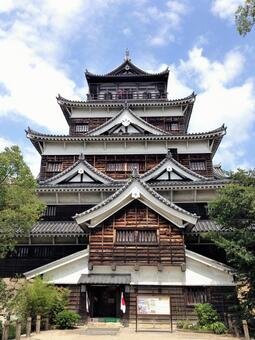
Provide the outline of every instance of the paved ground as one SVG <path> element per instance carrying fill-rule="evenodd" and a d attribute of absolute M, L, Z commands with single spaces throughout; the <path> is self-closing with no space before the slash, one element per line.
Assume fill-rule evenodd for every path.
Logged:
<path fill-rule="evenodd" d="M 211 334 L 207 334 L 189 333 L 176 331 L 171 334 L 170 333 L 154 332 L 141 332 L 135 333 L 134 330 L 125 328 L 117 332 L 113 330 L 107 332 L 110 334 L 97 334 L 96 332 L 92 335 L 84 328 L 82 327 L 74 330 L 54 330 L 42 332 L 38 335 L 34 334 L 30 339 L 37 340 L 92 340 L 103 339 L 124 340 L 158 340 L 160 336 L 160 340 L 212 340 L 236 340 L 238 339 L 231 336 L 219 336 Z"/>

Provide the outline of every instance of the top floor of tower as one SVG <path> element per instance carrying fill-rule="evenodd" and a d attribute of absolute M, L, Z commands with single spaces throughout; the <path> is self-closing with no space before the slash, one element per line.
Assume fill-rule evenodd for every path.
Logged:
<path fill-rule="evenodd" d="M 133 64 L 130 57 L 128 49 L 126 51 L 124 61 L 122 64 L 107 74 L 101 75 L 94 74 L 86 70 L 85 75 L 89 88 L 89 92 L 87 95 L 87 101 L 112 101 L 135 100 L 133 101 L 142 100 L 167 100 L 167 85 L 169 72 L 168 68 L 162 72 L 153 74 L 144 71 Z"/>

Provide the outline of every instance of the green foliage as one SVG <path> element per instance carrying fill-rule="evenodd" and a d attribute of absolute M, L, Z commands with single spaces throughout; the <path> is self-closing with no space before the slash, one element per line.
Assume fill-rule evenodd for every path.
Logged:
<path fill-rule="evenodd" d="M 238 8 L 235 14 L 235 18 L 237 29 L 240 35 L 244 36 L 249 32 L 250 32 L 252 28 L 255 23 L 255 0 L 245 0 L 243 5 L 238 7 Z"/>
<path fill-rule="evenodd" d="M 36 182 L 32 175 L 30 170 L 24 161 L 20 150 L 17 145 L 10 148 L 6 148 L 3 152 L 0 152 L 0 257 L 4 257 L 8 252 L 14 248 L 15 244 L 15 236 L 17 229 L 22 233 L 26 234 L 30 229 L 32 225 L 40 216 L 44 208 L 44 206 L 36 195 Z"/>
<path fill-rule="evenodd" d="M 56 323 L 58 328 L 63 329 L 67 329 L 74 328 L 74 327 L 80 319 L 80 315 L 72 311 L 65 310 L 63 311 L 58 313 L 56 317 Z"/>
<path fill-rule="evenodd" d="M 236 271 L 235 273 L 239 287 L 241 302 L 242 315 L 244 319 L 250 319 L 254 317 L 255 303 L 255 234 L 254 230 L 255 222 L 255 170 L 246 171 L 240 170 L 232 175 L 232 179 L 229 185 L 219 191 L 219 195 L 214 201 L 209 204 L 209 213 L 212 219 L 223 227 L 225 233 L 210 233 L 206 235 L 219 247 L 224 249 L 226 253 L 228 261 Z"/>
<path fill-rule="evenodd" d="M 52 305 L 51 306 L 49 314 L 50 322 L 52 324 L 56 324 L 56 318 L 57 314 L 65 310 L 68 304 L 68 298 L 70 294 L 70 292 L 69 290 L 65 288 L 61 288 L 55 287 L 55 288 L 57 292 L 56 298 L 54 300 Z"/>
<path fill-rule="evenodd" d="M 208 303 L 204 303 L 206 304 L 198 304 L 195 306 L 195 310 L 197 314 L 198 320 L 199 321 L 195 324 L 187 320 L 177 322 L 177 328 L 182 329 L 196 330 L 197 331 L 212 332 L 216 334 L 222 334 L 227 332 L 227 329 L 224 323 L 220 322 L 218 314 L 214 307 L 210 304 Z"/>
<path fill-rule="evenodd" d="M 216 322 L 215 322 L 210 325 L 210 329 L 216 334 L 223 334 L 227 332 L 227 328 L 224 323 L 218 321 Z"/>
<path fill-rule="evenodd" d="M 42 317 L 49 316 L 53 319 L 55 318 L 55 314 L 57 310 L 60 310 L 66 306 L 69 290 L 62 290 L 53 285 L 49 284 L 44 281 L 39 277 L 36 277 L 32 282 L 26 281 L 24 285 L 20 288 L 17 294 L 16 301 L 16 311 L 17 315 L 23 318 L 30 316 L 35 319 L 36 315 L 41 315 Z"/>
<path fill-rule="evenodd" d="M 19 285 L 18 280 L 10 281 L 8 285 L 7 285 L 3 279 L 0 279 L 0 309 L 4 315 L 6 319 L 9 319 L 11 314 L 12 314 L 15 309 L 16 305 L 16 296 Z"/>
<path fill-rule="evenodd" d="M 219 319 L 218 314 L 214 307 L 210 304 L 209 303 L 205 303 L 203 304 L 198 304 L 195 306 L 195 310 L 197 314 L 198 318 L 198 325 L 204 327 L 202 326 L 207 326 L 212 324 L 218 321 Z"/>

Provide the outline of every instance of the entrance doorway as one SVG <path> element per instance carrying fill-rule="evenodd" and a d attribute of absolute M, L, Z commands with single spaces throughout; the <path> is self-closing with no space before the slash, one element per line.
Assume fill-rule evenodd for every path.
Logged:
<path fill-rule="evenodd" d="M 90 290 L 91 316 L 94 318 L 118 318 L 120 314 L 120 288 L 117 286 L 90 286 Z"/>

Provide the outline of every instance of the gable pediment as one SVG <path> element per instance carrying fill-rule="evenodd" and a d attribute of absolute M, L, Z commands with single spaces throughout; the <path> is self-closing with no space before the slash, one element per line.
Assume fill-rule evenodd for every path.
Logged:
<path fill-rule="evenodd" d="M 190 213 L 171 202 L 159 194 L 142 181 L 141 181 L 139 175 L 136 177 L 132 177 L 125 185 L 112 195 L 97 205 L 86 211 L 75 216 L 76 222 L 83 227 L 94 228 L 131 202 L 137 200 L 141 202 L 175 225 L 180 228 L 185 228 L 186 225 L 192 225 L 196 223 L 198 218 L 196 215 Z"/>
<path fill-rule="evenodd" d="M 83 156 L 70 167 L 55 176 L 40 183 L 41 184 L 59 185 L 64 184 L 88 183 L 89 184 L 96 183 L 105 184 L 114 182 L 114 179 L 111 178 L 99 171 L 86 161 Z"/>
<path fill-rule="evenodd" d="M 123 108 L 117 115 L 100 126 L 88 132 L 86 135 L 93 136 L 117 134 L 120 135 L 124 134 L 128 135 L 137 134 L 142 134 L 163 135 L 167 135 L 167 133 L 159 128 L 155 127 L 134 114 L 129 108 Z"/>
<path fill-rule="evenodd" d="M 208 180 L 208 178 L 198 174 L 184 166 L 173 158 L 170 152 L 159 164 L 141 176 L 142 180 L 146 182 L 159 181 L 195 181 Z"/>

